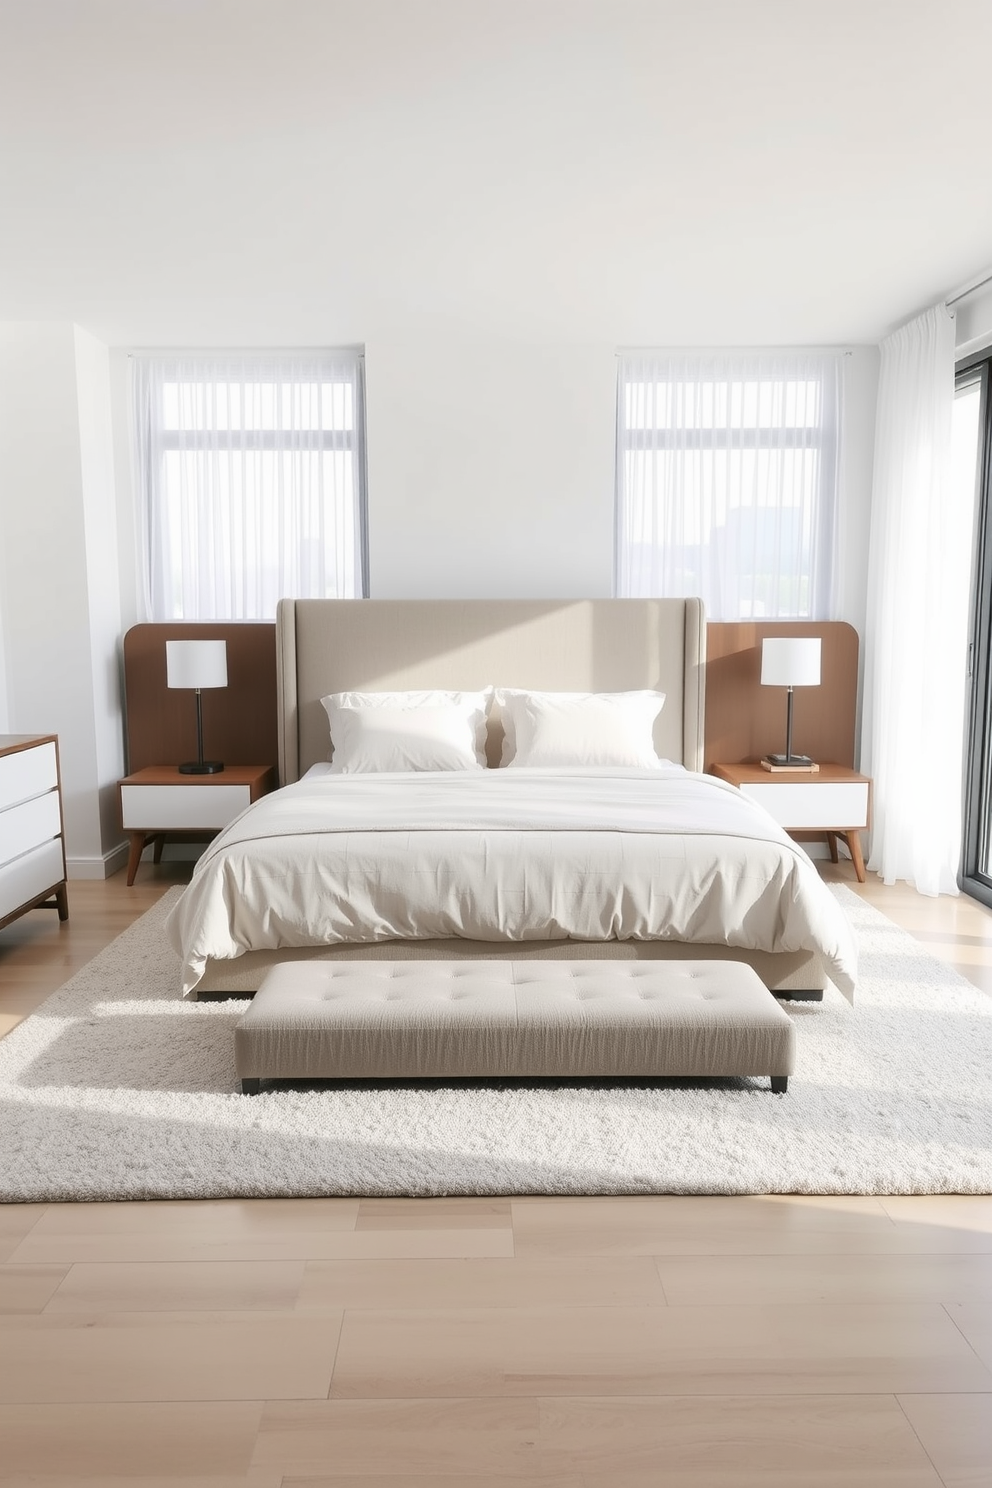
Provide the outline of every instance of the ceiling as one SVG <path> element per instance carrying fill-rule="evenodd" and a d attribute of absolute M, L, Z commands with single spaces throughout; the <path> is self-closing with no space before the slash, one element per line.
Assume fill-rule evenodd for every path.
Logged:
<path fill-rule="evenodd" d="M 992 49 L 990 0 L 329 0 L 0 0 L 0 319 L 73 319 L 112 345 L 348 343 L 399 334 L 627 345 L 869 342 L 992 264 L 992 93 L 979 74 Z"/>

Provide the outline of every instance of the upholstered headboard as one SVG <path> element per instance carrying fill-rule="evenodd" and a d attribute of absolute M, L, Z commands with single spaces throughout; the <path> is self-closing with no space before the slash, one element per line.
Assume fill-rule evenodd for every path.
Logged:
<path fill-rule="evenodd" d="M 472 690 L 489 685 L 550 690 L 611 691 L 652 688 L 668 694 L 654 733 L 659 755 L 702 769 L 705 626 L 701 602 L 695 599 L 544 601 L 488 600 L 282 600 L 277 615 L 278 730 L 280 782 L 288 785 L 329 754 L 328 722 L 319 698 L 343 690 L 455 689 Z M 498 763 L 502 738 L 498 718 L 492 719 L 489 732 L 489 763 Z"/>

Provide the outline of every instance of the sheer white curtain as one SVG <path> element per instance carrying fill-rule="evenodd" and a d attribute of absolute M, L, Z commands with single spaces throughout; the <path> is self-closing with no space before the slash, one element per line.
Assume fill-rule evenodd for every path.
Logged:
<path fill-rule="evenodd" d="M 831 618 L 843 352 L 751 352 L 624 353 L 618 366 L 616 590 L 620 596 L 701 595 L 711 619 L 770 618 Z"/>
<path fill-rule="evenodd" d="M 172 354 L 134 355 L 131 359 L 132 420 L 146 612 L 152 620 L 268 619 L 280 597 L 351 597 L 365 593 L 364 427 L 363 358 L 358 352 Z"/>
<path fill-rule="evenodd" d="M 961 812 L 974 493 L 952 479 L 952 422 L 955 368 L 954 321 L 941 303 L 882 341 L 876 427 L 869 563 L 862 767 L 874 780 L 872 848 L 868 865 L 890 883 L 904 878 L 924 894 L 956 893 L 961 849 Z"/>

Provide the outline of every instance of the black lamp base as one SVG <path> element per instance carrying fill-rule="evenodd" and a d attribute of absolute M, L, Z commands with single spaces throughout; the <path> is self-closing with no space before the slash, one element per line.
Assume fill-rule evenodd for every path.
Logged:
<path fill-rule="evenodd" d="M 770 764 L 780 767 L 786 767 L 790 766 L 801 767 L 811 766 L 814 762 L 812 758 L 804 755 L 790 754 L 770 754 L 765 756 Z"/>
<path fill-rule="evenodd" d="M 221 773 L 224 769 L 224 763 L 216 761 L 192 761 L 177 765 L 179 773 L 190 775 L 210 774 Z"/>

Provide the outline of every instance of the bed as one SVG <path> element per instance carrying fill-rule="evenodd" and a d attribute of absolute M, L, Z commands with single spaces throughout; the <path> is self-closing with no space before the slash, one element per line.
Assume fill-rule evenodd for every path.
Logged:
<path fill-rule="evenodd" d="M 256 803 L 208 846 L 167 925 L 183 959 L 183 994 L 251 993 L 272 964 L 297 959 L 516 957 L 733 959 L 747 961 L 776 992 L 817 994 L 830 978 L 852 999 L 856 964 L 848 923 L 805 853 L 742 795 L 702 772 L 705 627 L 701 603 L 691 599 L 555 601 L 282 601 L 277 618 L 280 790 Z M 499 769 L 504 740 L 499 707 L 490 707 L 485 738 L 487 769 L 367 776 L 330 774 L 328 718 L 320 699 L 351 690 L 476 689 L 489 686 L 611 695 L 649 688 L 667 695 L 653 728 L 654 749 L 668 765 L 651 770 L 587 768 Z"/>

